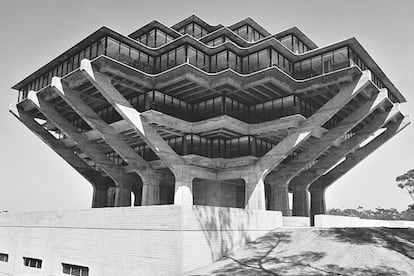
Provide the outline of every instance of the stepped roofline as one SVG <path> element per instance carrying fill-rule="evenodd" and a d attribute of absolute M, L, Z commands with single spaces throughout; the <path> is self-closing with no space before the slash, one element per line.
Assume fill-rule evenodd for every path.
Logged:
<path fill-rule="evenodd" d="M 326 51 L 345 46 L 350 46 L 364 61 L 373 72 L 380 78 L 390 91 L 390 93 L 394 94 L 400 102 L 406 102 L 405 98 L 363 47 L 355 38 L 348 39 L 338 42 L 300 54 L 296 54 L 292 52 L 278 41 L 275 37 L 281 34 L 281 33 L 275 35 L 261 40 L 248 47 L 244 48 L 237 45 L 232 42 L 226 42 L 219 46 L 213 47 L 208 46 L 187 34 L 182 35 L 171 42 L 163 45 L 158 48 L 152 48 L 140 43 L 132 38 L 119 33 L 106 26 L 103 26 L 93 33 L 36 71 L 24 79 L 13 86 L 12 89 L 19 90 L 31 81 L 46 73 L 49 69 L 64 61 L 69 57 L 93 41 L 107 35 L 111 36 L 125 43 L 138 48 L 148 54 L 160 54 L 174 48 L 178 40 L 182 40 L 181 43 L 189 42 L 192 45 L 200 45 L 204 48 L 206 53 L 211 54 L 217 53 L 223 50 L 228 49 L 235 51 L 242 54 L 246 54 L 252 51 L 256 51 L 269 46 L 273 46 L 292 62 L 294 62 L 314 56 Z M 296 33 L 300 32 L 299 28 L 294 27 L 288 30 Z M 159 24 L 160 27 L 162 24 L 157 21 L 153 21 L 152 24 Z M 193 16 L 184 20 L 199 17 Z M 224 26 L 218 25 L 220 29 Z"/>

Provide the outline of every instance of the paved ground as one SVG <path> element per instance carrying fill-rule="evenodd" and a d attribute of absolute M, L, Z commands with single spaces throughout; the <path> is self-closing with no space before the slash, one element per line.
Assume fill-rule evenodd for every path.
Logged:
<path fill-rule="evenodd" d="M 226 258 L 201 269 L 194 271 L 187 275 L 353 275 L 388 275 L 414 275 L 414 229 L 368 228 L 286 228 L 273 231 L 246 246 L 235 251 Z"/>

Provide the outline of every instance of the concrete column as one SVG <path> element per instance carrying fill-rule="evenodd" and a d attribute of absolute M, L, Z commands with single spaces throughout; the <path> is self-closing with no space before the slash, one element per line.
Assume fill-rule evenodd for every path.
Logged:
<path fill-rule="evenodd" d="M 117 186 L 115 189 L 115 207 L 127 207 L 131 206 L 131 187 L 130 185 L 127 185 L 123 186 Z"/>
<path fill-rule="evenodd" d="M 134 206 L 141 206 L 142 204 L 142 203 L 143 185 L 141 184 L 137 185 L 133 185 L 131 189 L 134 194 L 135 198 L 133 205 Z"/>
<path fill-rule="evenodd" d="M 115 187 L 111 187 L 108 189 L 107 198 L 108 196 L 107 205 L 109 207 L 115 207 L 115 199 L 116 189 Z"/>
<path fill-rule="evenodd" d="M 264 183 L 264 179 L 263 174 L 254 172 L 250 172 L 252 173 L 248 173 L 248 176 L 244 178 L 245 182 L 245 208 L 250 209 L 265 210 L 266 208 Z"/>
<path fill-rule="evenodd" d="M 174 201 L 174 205 L 193 205 L 193 190 L 192 186 L 193 176 L 188 175 L 191 172 L 182 172 L 180 175 L 174 174 L 175 178 L 175 188 Z"/>
<path fill-rule="evenodd" d="M 309 215 L 309 197 L 308 192 L 306 186 L 297 186 L 299 187 L 294 187 L 293 194 L 293 201 L 292 216 L 301 216 L 308 217 Z"/>
<path fill-rule="evenodd" d="M 111 178 L 107 177 L 102 177 L 98 182 L 97 180 L 93 186 L 93 191 L 92 208 L 98 208 L 107 207 L 108 205 L 108 191 L 110 188 L 115 186 L 114 182 Z"/>
<path fill-rule="evenodd" d="M 99 188 L 93 187 L 93 191 L 92 208 L 100 208 L 107 207 L 108 199 L 108 191 L 109 187 L 103 187 Z"/>
<path fill-rule="evenodd" d="M 289 215 L 289 205 L 288 190 L 288 186 L 287 184 L 285 185 L 271 185 L 271 190 L 272 194 L 271 199 L 272 200 L 271 205 L 272 210 L 281 211 L 284 217 Z"/>
<path fill-rule="evenodd" d="M 142 206 L 152 205 L 156 205 L 160 204 L 159 188 L 161 179 L 161 177 L 159 176 L 152 175 L 147 178 L 143 180 L 142 201 Z"/>
<path fill-rule="evenodd" d="M 309 191 L 311 195 L 310 212 L 311 222 L 311 226 L 315 225 L 314 224 L 314 216 L 318 214 L 325 214 L 326 212 L 325 192 L 326 188 L 324 187 L 314 187 L 309 189 Z"/>

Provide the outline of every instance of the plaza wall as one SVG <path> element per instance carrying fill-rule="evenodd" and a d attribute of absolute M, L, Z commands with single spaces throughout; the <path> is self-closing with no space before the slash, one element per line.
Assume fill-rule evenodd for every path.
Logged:
<path fill-rule="evenodd" d="M 344 216 L 328 215 L 315 215 L 315 227 L 378 227 L 401 228 L 414 228 L 414 221 L 389 220 L 362 219 L 357 217 Z"/>
<path fill-rule="evenodd" d="M 165 206 L 155 206 L 93 209 L 86 210 L 7 214 L 0 214 L 0 253 L 9 254 L 8 262 L 0 262 L 0 275 L 62 275 L 62 263 L 84 266 L 89 268 L 89 275 L 114 275 L 118 276 L 145 275 L 179 275 L 208 264 L 250 241 L 282 225 L 282 217 L 280 212 L 272 211 L 261 211 L 205 206 Z M 42 259 L 42 269 L 23 266 L 23 257 Z"/>

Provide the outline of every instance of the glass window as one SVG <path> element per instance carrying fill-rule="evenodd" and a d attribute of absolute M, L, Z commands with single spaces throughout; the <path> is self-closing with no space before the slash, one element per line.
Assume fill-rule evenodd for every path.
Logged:
<path fill-rule="evenodd" d="M 236 56 L 233 52 L 229 51 L 228 52 L 228 65 L 229 63 L 228 67 L 232 69 L 237 71 L 237 61 Z"/>
<path fill-rule="evenodd" d="M 197 65 L 197 59 L 196 61 L 197 54 L 196 49 L 192 48 L 194 47 L 188 46 L 187 53 L 187 57 L 189 61 L 189 63 L 195 66 Z"/>
<path fill-rule="evenodd" d="M 155 47 L 155 29 L 151 30 L 147 35 L 147 45 L 151 47 Z"/>
<path fill-rule="evenodd" d="M 274 50 L 272 48 L 271 53 L 271 66 L 278 66 L 278 53 Z"/>
<path fill-rule="evenodd" d="M 254 53 L 250 55 L 249 56 L 249 69 L 248 71 L 249 73 L 254 72 L 258 70 L 258 53 Z"/>
<path fill-rule="evenodd" d="M 299 49 L 298 40 L 296 36 L 292 35 L 293 39 L 293 47 L 292 49 L 294 53 L 298 53 L 299 51 Z"/>
<path fill-rule="evenodd" d="M 333 52 L 328 52 L 323 55 L 323 71 L 324 73 L 328 73 L 332 71 L 333 71 Z"/>
<path fill-rule="evenodd" d="M 292 36 L 290 35 L 287 36 L 280 39 L 280 42 L 289 49 L 292 49 Z"/>
<path fill-rule="evenodd" d="M 301 66 L 302 78 L 305 79 L 310 78 L 312 76 L 311 59 L 308 59 L 301 61 Z"/>
<path fill-rule="evenodd" d="M 224 51 L 217 54 L 217 72 L 218 72 L 227 68 L 227 51 Z"/>
<path fill-rule="evenodd" d="M 202 29 L 199 25 L 194 23 L 194 32 L 193 36 L 196 38 L 200 38 L 202 36 L 202 32 L 201 29 Z"/>
<path fill-rule="evenodd" d="M 156 29 L 156 42 L 155 47 L 159 47 L 164 44 L 166 43 L 166 34 L 160 30 L 158 29 Z"/>
<path fill-rule="evenodd" d="M 262 69 L 269 67 L 270 60 L 269 55 L 269 49 L 264 49 L 260 51 L 259 51 L 258 55 L 259 63 L 259 70 Z"/>
<path fill-rule="evenodd" d="M 334 51 L 334 70 L 337 70 L 348 67 L 349 65 L 348 55 L 348 51 L 347 47 L 343 47 Z"/>
<path fill-rule="evenodd" d="M 312 76 L 317 76 L 322 74 L 322 56 L 316 56 L 312 58 Z"/>
<path fill-rule="evenodd" d="M 115 59 L 118 60 L 119 56 L 119 42 L 114 40 L 110 38 L 108 38 L 107 44 L 107 48 L 106 55 Z"/>
<path fill-rule="evenodd" d="M 206 55 L 202 52 L 199 49 L 197 52 L 197 64 L 196 66 L 201 69 L 208 71 L 208 60 L 206 60 Z"/>
<path fill-rule="evenodd" d="M 254 29 L 248 25 L 247 26 L 247 39 L 249 42 L 253 42 L 254 40 Z"/>
<path fill-rule="evenodd" d="M 238 35 L 247 40 L 248 36 L 247 31 L 247 25 L 240 27 L 237 31 Z"/>
<path fill-rule="evenodd" d="M 179 64 L 183 64 L 185 61 L 185 51 L 184 46 L 180 46 L 182 47 L 177 48 L 176 53 L 176 62 L 177 66 Z"/>
<path fill-rule="evenodd" d="M 176 64 L 176 52 L 177 51 L 173 50 L 169 52 L 168 53 L 168 68 L 174 67 Z"/>

